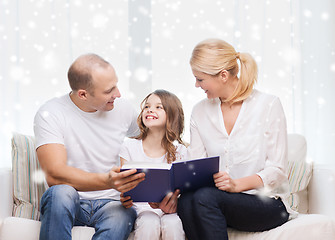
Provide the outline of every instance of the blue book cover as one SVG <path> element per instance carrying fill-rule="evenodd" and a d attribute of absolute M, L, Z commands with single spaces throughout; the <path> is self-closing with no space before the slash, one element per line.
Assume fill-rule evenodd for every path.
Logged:
<path fill-rule="evenodd" d="M 124 196 L 130 196 L 134 202 L 161 202 L 168 192 L 172 192 L 178 188 L 182 193 L 196 190 L 203 187 L 211 186 L 215 186 L 213 178 L 213 174 L 219 172 L 219 156 L 211 157 L 180 162 L 175 162 L 171 164 L 163 163 L 146 163 L 134 162 L 125 164 L 121 169 L 121 171 L 136 168 L 138 172 L 145 172 L 145 180 L 138 184 L 138 186 L 124 194 Z"/>
<path fill-rule="evenodd" d="M 177 162 L 172 164 L 173 182 L 173 189 L 179 189 L 181 193 L 192 191 L 196 190 L 203 187 L 215 187 L 213 178 L 213 174 L 219 172 L 219 156 L 215 156 L 217 157 L 212 157 L 181 162 Z"/>

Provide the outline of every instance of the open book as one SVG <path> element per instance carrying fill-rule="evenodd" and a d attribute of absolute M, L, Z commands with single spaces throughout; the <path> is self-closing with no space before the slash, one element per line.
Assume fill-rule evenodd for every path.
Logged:
<path fill-rule="evenodd" d="M 130 196 L 134 202 L 160 202 L 165 197 L 167 193 L 172 192 L 177 189 L 182 193 L 196 190 L 203 187 L 211 186 L 215 186 L 213 178 L 213 174 L 219 172 L 219 156 L 211 157 L 180 162 L 173 162 L 172 164 L 162 163 L 134 162 L 127 163 L 121 167 L 121 171 L 137 168 L 137 172 L 145 172 L 145 180 L 141 182 L 138 186 L 124 194 L 124 196 Z"/>

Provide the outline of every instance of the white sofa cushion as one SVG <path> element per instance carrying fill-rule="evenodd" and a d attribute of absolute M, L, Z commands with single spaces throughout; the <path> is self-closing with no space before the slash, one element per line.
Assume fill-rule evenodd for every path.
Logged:
<path fill-rule="evenodd" d="M 0 239 L 3 240 L 38 240 L 40 231 L 41 222 L 24 218 L 14 217 L 7 217 L 3 222 L 0 229 Z M 72 240 L 91 240 L 91 239 L 95 232 L 95 229 L 91 227 L 81 226 L 76 226 L 72 228 Z M 134 240 L 134 233 L 132 232 L 128 238 L 128 240 Z"/>
<path fill-rule="evenodd" d="M 314 240 L 318 239 L 327 240 L 334 240 L 335 234 L 335 220 L 327 216 L 315 214 L 299 214 L 299 216 L 276 228 L 268 231 L 251 233 L 238 231 L 233 229 L 228 229 L 229 240 L 278 240 L 295 239 Z M 38 240 L 39 236 L 40 222 L 22 218 L 11 217 L 4 220 L 3 225 L 3 229 L 1 232 L 0 239 L 5 240 Z M 72 230 L 72 240 L 90 240 L 94 233 L 94 228 L 88 227 L 74 227 Z M 128 240 L 133 239 L 133 233 L 129 236 Z M 20 232 L 16 230 L 20 228 Z"/>
<path fill-rule="evenodd" d="M 0 239 L 5 240 L 39 240 L 39 235 L 41 223 L 38 221 L 23 218 L 15 217 L 9 217 L 4 220 L 0 237 Z M 77 240 L 90 240 L 95 232 L 94 228 L 88 227 L 74 227 L 72 230 L 72 239 Z"/>
<path fill-rule="evenodd" d="M 335 240 L 335 220 L 327 216 L 315 214 L 299 214 L 297 218 L 291 220 L 281 226 L 271 230 L 262 232 L 256 232 L 252 234 L 245 232 L 241 232 L 230 228 L 228 234 L 230 239 L 237 240 L 287 240 L 291 239 L 298 240 Z"/>

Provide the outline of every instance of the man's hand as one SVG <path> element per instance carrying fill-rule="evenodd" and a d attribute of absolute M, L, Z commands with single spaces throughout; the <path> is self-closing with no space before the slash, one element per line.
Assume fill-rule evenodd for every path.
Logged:
<path fill-rule="evenodd" d="M 120 195 L 120 200 L 122 204 L 125 208 L 129 208 L 133 206 L 133 202 L 130 196 L 124 196 L 124 195 L 122 192 Z"/>
<path fill-rule="evenodd" d="M 137 170 L 135 169 L 128 170 L 120 172 L 120 167 L 113 167 L 109 173 L 108 174 L 108 183 L 111 187 L 122 193 L 126 192 L 132 189 L 138 185 L 139 183 L 145 179 L 145 175 L 146 174 L 142 173 L 135 174 Z"/>
<path fill-rule="evenodd" d="M 162 202 L 158 203 L 149 203 L 149 205 L 153 208 L 159 208 L 165 213 L 176 213 L 177 211 L 177 206 L 178 196 L 180 192 L 178 189 L 173 193 L 171 192 L 166 195 Z"/>

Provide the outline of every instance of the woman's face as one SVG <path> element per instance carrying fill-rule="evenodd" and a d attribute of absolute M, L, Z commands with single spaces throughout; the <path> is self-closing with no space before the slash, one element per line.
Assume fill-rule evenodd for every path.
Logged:
<path fill-rule="evenodd" d="M 203 89 L 207 95 L 207 98 L 211 99 L 214 98 L 221 97 L 222 81 L 220 81 L 220 74 L 214 76 L 199 71 L 193 70 L 192 70 L 194 77 L 195 75 L 196 80 L 195 87 Z"/>

